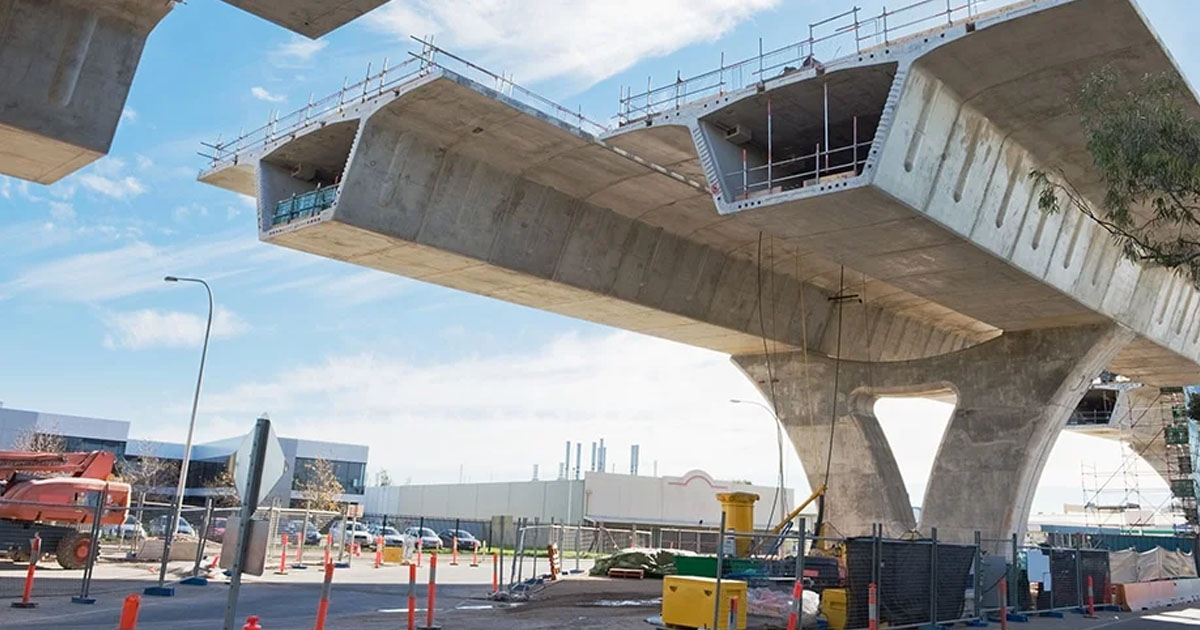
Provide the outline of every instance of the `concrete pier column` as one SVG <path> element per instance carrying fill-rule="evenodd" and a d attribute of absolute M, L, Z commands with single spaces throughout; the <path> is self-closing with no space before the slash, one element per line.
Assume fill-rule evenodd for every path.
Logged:
<path fill-rule="evenodd" d="M 960 351 L 919 360 L 882 363 L 842 361 L 837 376 L 836 413 L 833 413 L 835 361 L 825 357 L 795 353 L 774 355 L 770 358 L 780 415 L 803 463 L 812 487 L 823 484 L 832 417 L 836 423 L 827 494 L 827 522 L 846 536 L 868 534 L 872 522 L 884 523 L 887 534 L 896 535 L 914 526 L 910 503 L 891 450 L 874 415 L 874 403 L 882 396 L 953 396 L 957 404 L 942 438 L 928 483 L 917 529 L 927 534 L 935 526 L 941 539 L 969 543 L 977 529 L 987 538 L 1001 539 L 1024 532 L 1032 500 L 1045 462 L 1059 433 L 1092 380 L 1134 336 L 1127 329 L 1109 325 L 1012 332 Z M 766 358 L 760 355 L 733 358 L 757 385 L 770 398 Z"/>

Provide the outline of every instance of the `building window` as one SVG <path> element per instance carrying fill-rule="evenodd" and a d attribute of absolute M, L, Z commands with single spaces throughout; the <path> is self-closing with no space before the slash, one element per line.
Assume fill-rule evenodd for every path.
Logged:
<path fill-rule="evenodd" d="M 327 460 L 333 469 L 333 473 L 343 488 L 345 494 L 363 494 L 365 485 L 365 463 L 334 460 Z M 316 459 L 312 458 L 296 457 L 292 488 L 297 489 L 302 481 L 308 480 L 311 473 L 310 466 L 316 463 Z"/>
<path fill-rule="evenodd" d="M 124 456 L 126 443 L 123 441 L 109 440 L 63 435 L 65 436 L 61 436 L 63 447 L 66 452 L 79 452 L 108 451 L 116 454 L 119 458 Z"/>

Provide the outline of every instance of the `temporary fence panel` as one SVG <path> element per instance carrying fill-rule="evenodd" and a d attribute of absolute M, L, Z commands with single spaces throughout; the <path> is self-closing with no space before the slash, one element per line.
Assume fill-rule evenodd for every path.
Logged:
<path fill-rule="evenodd" d="M 870 584 L 875 581 L 877 591 L 879 622 L 893 628 L 917 626 L 933 622 L 944 623 L 978 617 L 973 602 L 973 573 L 978 552 L 976 546 L 936 542 L 932 540 L 897 540 L 872 537 L 856 537 L 845 541 L 848 628 L 867 627 Z"/>

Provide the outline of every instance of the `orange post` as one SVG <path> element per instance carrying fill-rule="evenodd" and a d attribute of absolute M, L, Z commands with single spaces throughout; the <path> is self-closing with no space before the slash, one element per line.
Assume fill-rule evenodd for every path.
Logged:
<path fill-rule="evenodd" d="M 41 554 L 41 538 L 36 532 L 34 536 L 31 540 L 30 557 L 28 565 L 26 578 L 24 583 L 21 600 L 18 602 L 12 602 L 11 607 L 18 608 L 31 609 L 37 607 L 37 603 L 31 601 L 31 596 L 36 566 Z"/>
<path fill-rule="evenodd" d="M 248 617 L 244 625 L 242 630 L 262 630 L 262 628 L 259 624 L 259 617 L 253 615 Z"/>
<path fill-rule="evenodd" d="M 118 626 L 118 630 L 136 630 L 137 620 L 140 604 L 140 597 L 136 594 L 130 594 L 125 598 Z"/>
<path fill-rule="evenodd" d="M 417 562 L 416 567 L 422 567 L 423 543 L 422 539 L 419 534 L 416 547 L 417 549 Z"/>
<path fill-rule="evenodd" d="M 384 536 L 378 536 L 376 540 L 376 548 L 374 568 L 378 568 L 382 565 L 384 544 Z"/>
<path fill-rule="evenodd" d="M 286 532 L 281 535 L 281 556 L 279 569 L 274 573 L 277 575 L 287 575 L 287 551 L 289 536 Z"/>
<path fill-rule="evenodd" d="M 334 570 L 334 565 L 330 563 L 325 565 L 325 569 L 324 580 L 320 597 L 316 619 L 315 630 L 324 630 L 329 604 L 331 586 Z"/>
<path fill-rule="evenodd" d="M 493 551 L 493 565 L 492 588 L 492 593 L 498 593 L 499 589 L 498 578 L 498 553 Z"/>
<path fill-rule="evenodd" d="M 458 544 L 458 540 L 456 535 L 454 535 L 451 542 L 452 546 L 451 562 L 450 563 L 451 566 L 457 566 L 458 564 L 457 550 Z"/>
<path fill-rule="evenodd" d="M 799 626 L 796 610 L 799 607 L 793 604 L 792 611 L 789 615 L 787 630 L 796 630 Z M 793 601 L 799 601 L 802 596 L 803 588 L 801 578 L 795 582 L 793 590 Z"/>
<path fill-rule="evenodd" d="M 868 611 L 869 615 L 868 620 L 868 630 L 878 630 L 878 611 L 877 588 L 875 583 L 869 583 Z"/>
<path fill-rule="evenodd" d="M 328 565 L 332 563 L 331 553 L 332 541 L 332 531 L 327 532 L 326 539 L 326 543 L 324 553 L 324 564 Z"/>
<path fill-rule="evenodd" d="M 471 567 L 478 567 L 478 552 L 479 542 L 477 539 L 474 543 L 472 557 Z"/>
<path fill-rule="evenodd" d="M 999 614 L 1001 627 L 1001 630 L 1007 630 L 1007 577 L 1001 579 L 999 586 L 999 592 L 1001 603 Z"/>
<path fill-rule="evenodd" d="M 425 628 L 431 630 L 437 628 L 434 622 L 435 616 L 436 590 L 437 554 L 431 554 L 430 561 L 428 593 L 427 618 Z"/>
<path fill-rule="evenodd" d="M 727 626 L 728 630 L 738 630 L 738 597 L 732 597 L 730 601 L 729 612 L 729 616 Z"/>
<path fill-rule="evenodd" d="M 408 593 L 407 630 L 415 630 L 416 596 L 415 592 L 416 574 L 416 566 L 409 564 L 409 584 Z"/>

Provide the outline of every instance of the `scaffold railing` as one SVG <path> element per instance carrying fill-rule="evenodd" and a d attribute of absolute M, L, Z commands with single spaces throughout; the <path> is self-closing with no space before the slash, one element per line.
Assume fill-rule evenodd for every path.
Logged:
<path fill-rule="evenodd" d="M 513 99 L 552 117 L 574 124 L 582 130 L 595 135 L 610 131 L 607 126 L 589 119 L 580 110 L 572 110 L 516 83 L 510 78 L 493 72 L 435 45 L 430 41 L 412 38 L 422 45 L 420 52 L 408 52 L 409 58 L 389 67 L 387 58 L 383 59 L 382 69 L 376 72 L 368 65 L 365 78 L 353 84 L 345 81 L 341 89 L 319 100 L 310 100 L 307 105 L 285 115 L 272 112 L 267 123 L 248 132 L 240 132 L 231 140 L 218 139 L 213 143 L 202 143 L 210 152 L 200 154 L 210 160 L 210 168 L 236 163 L 237 156 L 244 152 L 260 148 L 275 140 L 293 135 L 320 124 L 330 115 L 426 76 L 436 69 L 446 70 L 480 82 Z"/>
<path fill-rule="evenodd" d="M 1014 0 L 920 0 L 871 16 L 864 16 L 857 6 L 826 19 L 808 24 L 808 38 L 765 52 L 760 39 L 759 53 L 736 63 L 726 64 L 723 57 L 717 69 L 687 78 L 677 75 L 674 82 L 656 88 L 649 78 L 645 92 L 632 93 L 632 89 L 622 90 L 618 119 L 620 126 L 640 121 L 654 115 L 705 98 L 744 88 L 771 77 L 822 64 L 826 65 L 931 29 L 972 21 L 985 12 L 1014 4 Z"/>

